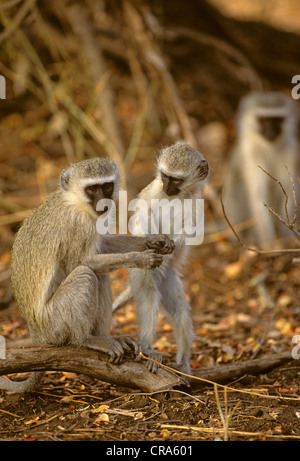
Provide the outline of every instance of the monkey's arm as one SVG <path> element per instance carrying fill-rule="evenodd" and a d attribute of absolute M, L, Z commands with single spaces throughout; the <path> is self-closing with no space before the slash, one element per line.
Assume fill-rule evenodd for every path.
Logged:
<path fill-rule="evenodd" d="M 169 236 L 163 235 L 131 236 L 127 235 L 117 235 L 119 236 L 108 235 L 103 238 L 101 243 L 105 246 L 101 250 L 105 253 L 113 253 L 117 252 L 121 253 L 131 251 L 143 251 L 151 249 L 157 253 L 162 254 L 168 254 L 172 253 L 175 247 L 174 242 L 167 237 Z"/>
<path fill-rule="evenodd" d="M 148 251 L 140 252 L 117 253 L 111 254 L 100 254 L 96 255 L 92 258 L 84 263 L 87 266 L 94 271 L 96 275 L 99 275 L 107 273 L 123 268 L 132 268 L 149 269 L 153 269 L 161 264 L 163 260 L 163 256 L 155 253 L 149 249 Z"/>
<path fill-rule="evenodd" d="M 146 237 L 142 236 L 117 235 L 116 235 L 106 235 L 102 236 L 101 243 L 101 252 L 108 253 L 125 253 L 131 251 L 144 251 L 147 249 L 146 244 Z"/>

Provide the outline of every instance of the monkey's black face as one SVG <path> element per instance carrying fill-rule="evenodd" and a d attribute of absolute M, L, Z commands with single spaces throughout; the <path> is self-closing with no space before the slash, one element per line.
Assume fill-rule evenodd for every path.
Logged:
<path fill-rule="evenodd" d="M 175 178 L 167 175 L 161 172 L 161 178 L 163 185 L 163 189 L 168 196 L 176 195 L 180 193 L 182 184 L 183 184 L 184 180 L 185 179 L 179 178 Z"/>
<path fill-rule="evenodd" d="M 279 136 L 281 134 L 282 128 L 282 124 L 285 118 L 281 117 L 259 117 L 258 119 L 260 132 L 264 138 L 271 142 L 276 140 Z"/>
<path fill-rule="evenodd" d="M 114 189 L 114 182 L 106 182 L 108 183 L 90 185 L 85 188 L 85 192 L 86 194 L 90 200 L 91 205 L 94 211 L 96 211 L 96 207 L 99 200 L 106 198 L 110 199 L 113 195 Z M 96 212 L 100 215 L 107 211 L 107 207 L 102 211 L 98 211 Z"/>

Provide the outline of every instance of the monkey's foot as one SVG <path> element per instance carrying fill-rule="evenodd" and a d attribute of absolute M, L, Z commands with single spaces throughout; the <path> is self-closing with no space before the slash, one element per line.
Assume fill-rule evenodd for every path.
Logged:
<path fill-rule="evenodd" d="M 155 360 L 157 362 L 162 363 L 162 354 L 156 351 L 152 350 L 148 350 L 142 353 L 151 359 Z M 160 364 L 153 362 L 150 360 L 148 361 L 147 359 L 146 364 L 146 365 L 149 371 L 153 373 L 156 373 Z"/>
<path fill-rule="evenodd" d="M 120 341 L 116 338 L 106 335 L 99 336 L 92 336 L 88 337 L 83 345 L 92 349 L 100 351 L 108 355 L 109 359 L 108 358 L 109 363 L 118 364 L 122 361 L 124 355 L 128 350 L 128 349 L 132 350 L 129 344 L 134 345 L 135 341 L 131 338 L 127 337 L 127 340 L 124 339 Z M 138 348 L 139 352 L 139 347 L 136 342 Z"/>

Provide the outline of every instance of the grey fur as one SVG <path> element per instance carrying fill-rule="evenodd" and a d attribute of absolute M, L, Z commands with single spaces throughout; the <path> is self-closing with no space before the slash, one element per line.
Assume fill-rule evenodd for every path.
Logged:
<path fill-rule="evenodd" d="M 286 227 L 282 224 L 265 208 L 264 203 L 271 207 L 285 219 L 285 197 L 279 185 L 270 179 L 258 166 L 262 167 L 282 184 L 289 197 L 288 206 L 289 217 L 293 218 L 294 211 L 292 185 L 286 166 L 293 177 L 299 205 L 299 185 L 297 179 L 299 175 L 299 153 L 296 132 L 298 117 L 297 108 L 293 100 L 280 93 L 267 92 L 265 93 L 252 93 L 241 100 L 237 116 L 237 139 L 232 151 L 224 179 L 224 203 L 226 214 L 233 225 L 255 218 L 257 222 L 241 234 L 244 241 L 249 244 L 261 245 L 272 242 L 276 237 L 287 237 L 291 234 Z M 283 117 L 283 122 L 281 132 L 279 136 L 273 140 L 266 139 L 260 131 L 259 118 L 264 117 Z"/>
<path fill-rule="evenodd" d="M 137 306 L 137 314 L 139 329 L 139 337 L 143 352 L 150 357 L 161 362 L 162 358 L 161 354 L 153 350 L 153 345 L 159 307 L 170 317 L 174 324 L 177 343 L 177 362 L 175 366 L 185 372 L 190 374 L 190 352 L 193 339 L 193 330 L 190 312 L 191 308 L 186 300 L 180 271 L 186 260 L 189 248 L 185 245 L 184 235 L 176 237 L 172 232 L 169 237 L 175 241 L 175 249 L 172 255 L 164 255 L 164 261 L 160 267 L 149 271 L 137 269 L 130 269 L 129 284 L 113 304 L 113 311 L 117 310 L 133 297 Z M 160 199 L 193 199 L 202 198 L 203 189 L 208 175 L 208 164 L 201 154 L 190 146 L 182 142 L 163 148 L 158 158 L 156 178 L 142 190 L 138 197 L 150 203 L 151 199 L 155 198 Z M 167 172 L 173 177 L 183 178 L 179 193 L 170 197 L 164 192 L 161 177 L 161 171 Z M 148 368 L 154 372 L 157 370 L 157 365 L 149 361 Z"/>
<path fill-rule="evenodd" d="M 109 272 L 124 267 L 130 268 L 137 267 L 151 269 L 161 264 L 163 256 L 154 253 L 158 239 L 165 247 L 165 251 L 172 251 L 173 247 L 167 237 L 141 237 L 111 236 L 107 238 L 98 234 L 96 230 L 97 214 L 91 206 L 84 191 L 85 181 L 103 184 L 103 178 L 114 178 L 115 187 L 113 196 L 115 200 L 119 189 L 119 174 L 115 163 L 102 159 L 97 158 L 76 163 L 63 171 L 60 184 L 57 190 L 26 219 L 18 232 L 13 246 L 11 276 L 15 298 L 28 325 L 33 343 L 44 344 L 85 346 L 107 353 L 111 363 L 120 363 L 125 352 L 139 353 L 139 346 L 134 339 L 127 337 L 114 338 L 109 333 L 112 311 L 112 297 Z M 41 378 L 42 373 L 34 373 L 25 381 L 18 383 L 1 379 L 0 388 L 20 392 L 32 391 Z"/>

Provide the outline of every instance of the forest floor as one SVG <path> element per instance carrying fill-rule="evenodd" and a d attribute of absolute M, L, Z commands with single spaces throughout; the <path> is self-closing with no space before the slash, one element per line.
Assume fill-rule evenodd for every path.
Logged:
<path fill-rule="evenodd" d="M 177 391 L 149 394 L 104 383 L 73 373 L 50 372 L 46 374 L 41 386 L 37 391 L 26 395 L 20 395 L 4 392 L 0 393 L 0 440 L 44 440 L 160 441 L 245 440 L 300 440 L 300 360 L 292 360 L 286 364 L 258 376 L 246 375 L 233 382 L 226 383 L 230 388 L 218 387 L 218 391 L 206 384 L 187 393 Z M 195 333 L 191 362 L 192 369 L 207 366 L 217 366 L 251 359 L 252 354 L 259 348 L 258 358 L 286 351 L 292 352 L 292 338 L 300 332 L 299 326 L 300 312 L 299 298 L 300 278 L 297 262 L 290 256 L 271 258 L 245 252 L 236 245 L 225 240 L 212 245 L 207 244 L 196 250 L 192 250 L 190 260 L 184 271 L 184 282 L 188 298 L 191 304 Z M 27 337 L 27 328 L 13 300 L 7 308 L 0 311 L 0 333 L 11 340 Z M 155 348 L 164 353 L 164 363 L 175 359 L 176 347 L 172 326 L 160 315 Z M 137 336 L 134 305 L 127 305 L 114 316 L 112 332 L 117 335 L 123 333 Z M 127 270 L 122 270 L 112 274 L 112 286 L 115 295 L 119 293 L 127 281 Z M 3 255 L 1 275 L 5 276 L 8 269 L 8 263 Z M 261 274 L 265 274 L 263 283 L 258 281 Z"/>

